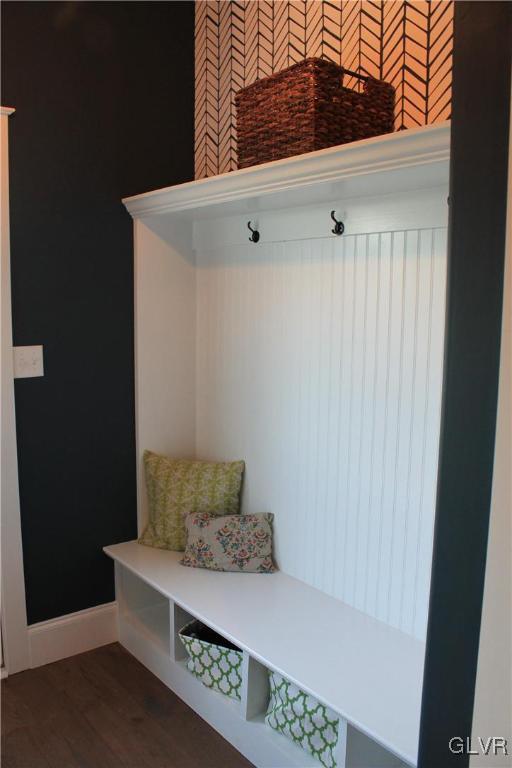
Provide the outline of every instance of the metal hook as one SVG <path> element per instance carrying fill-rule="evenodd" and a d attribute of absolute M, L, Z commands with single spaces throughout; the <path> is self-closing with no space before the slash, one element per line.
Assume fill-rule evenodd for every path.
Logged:
<path fill-rule="evenodd" d="M 250 241 L 257 244 L 260 238 L 260 234 L 258 230 L 253 228 L 250 221 L 247 224 L 248 229 L 250 230 L 252 234 L 249 238 Z"/>
<path fill-rule="evenodd" d="M 335 227 L 331 230 L 333 234 L 338 235 L 342 235 L 344 232 L 345 227 L 342 221 L 338 221 L 335 216 L 335 210 L 332 210 L 330 215 L 335 224 Z"/>

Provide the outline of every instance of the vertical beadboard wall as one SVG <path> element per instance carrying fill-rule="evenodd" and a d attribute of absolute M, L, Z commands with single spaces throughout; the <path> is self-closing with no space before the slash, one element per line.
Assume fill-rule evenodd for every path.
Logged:
<path fill-rule="evenodd" d="M 247 465 L 243 504 L 245 512 L 274 512 L 278 566 L 290 574 L 410 634 L 424 638 L 427 618 L 438 451 L 445 305 L 446 229 L 441 227 L 288 242 L 228 247 L 199 261 L 197 272 L 196 425 L 196 455 L 205 458 L 245 458 Z"/>

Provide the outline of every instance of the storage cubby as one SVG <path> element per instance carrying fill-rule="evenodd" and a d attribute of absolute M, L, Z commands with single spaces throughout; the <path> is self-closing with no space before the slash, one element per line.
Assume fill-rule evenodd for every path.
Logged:
<path fill-rule="evenodd" d="M 159 648 L 166 654 L 170 654 L 170 600 L 126 569 L 116 566 L 116 594 L 120 619 L 131 624 L 139 634 L 143 635 L 149 642 Z"/>
<path fill-rule="evenodd" d="M 116 594 L 119 606 L 119 636 L 121 644 L 136 657 L 238 749 L 243 754 L 251 753 L 255 763 L 263 768 L 318 768 L 315 762 L 307 760 L 300 749 L 269 729 L 264 723 L 267 700 L 268 673 L 265 666 L 253 659 L 247 651 L 243 649 L 241 700 L 232 699 L 206 686 L 187 669 L 187 653 L 179 638 L 179 631 L 203 614 L 201 608 L 193 614 L 181 606 L 190 600 L 175 600 L 165 581 L 177 584 L 183 570 L 179 565 L 180 554 L 143 547 L 133 542 L 142 557 L 142 562 L 133 563 L 128 567 L 116 558 Z M 145 570 L 144 563 L 156 556 L 164 564 L 161 591 L 154 588 L 141 577 Z M 204 624 L 219 632 L 215 622 L 202 620 Z"/>

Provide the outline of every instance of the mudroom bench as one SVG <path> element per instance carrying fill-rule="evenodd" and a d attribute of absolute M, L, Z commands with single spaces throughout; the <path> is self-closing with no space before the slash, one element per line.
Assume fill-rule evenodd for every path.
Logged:
<path fill-rule="evenodd" d="M 281 571 L 271 575 L 209 572 L 179 565 L 180 554 L 127 542 L 104 550 L 115 561 L 120 642 L 258 768 L 307 768 L 321 764 L 264 722 L 269 698 L 269 674 L 281 676 L 341 717 L 336 752 L 324 759 L 340 768 L 389 768 L 417 762 L 425 640 L 428 616 L 443 374 L 450 125 L 443 124 L 398 132 L 136 195 L 123 201 L 134 222 L 136 425 L 138 477 L 138 534 L 145 529 L 148 511 L 142 456 L 145 449 L 167 456 L 223 461 L 244 460 L 246 468 L 241 506 L 243 513 L 273 512 L 274 556 Z M 241 698 L 234 700 L 205 686 L 190 672 L 178 633 L 195 618 L 243 652 Z"/>
<path fill-rule="evenodd" d="M 337 766 L 361 765 L 361 753 L 366 754 L 364 765 L 394 766 L 415 763 L 418 739 L 424 643 L 339 601 L 281 572 L 269 575 L 224 573 L 180 566 L 181 553 L 149 548 L 132 541 L 107 547 L 103 551 L 115 561 L 120 643 L 258 767 L 274 768 L 318 766 L 316 760 L 263 723 L 268 697 L 268 670 L 274 670 L 344 717 L 349 731 L 340 725 Z M 239 703 L 206 688 L 186 670 L 186 654 L 177 634 L 192 618 L 198 619 L 243 650 L 242 698 Z"/>

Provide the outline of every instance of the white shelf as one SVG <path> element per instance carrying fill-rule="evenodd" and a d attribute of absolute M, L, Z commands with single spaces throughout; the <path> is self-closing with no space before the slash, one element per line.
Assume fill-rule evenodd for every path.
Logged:
<path fill-rule="evenodd" d="M 134 218 L 154 216 L 198 220 L 230 215 L 307 205 L 351 197 L 397 193 L 445 185 L 448 177 L 450 138 L 450 123 L 411 129 L 264 164 L 257 166 L 165 188 L 123 199 L 125 206 Z"/>
<path fill-rule="evenodd" d="M 182 554 L 142 546 L 133 541 L 104 548 L 105 553 L 152 587 L 234 643 L 264 665 L 284 675 L 347 719 L 350 724 L 408 763 L 415 765 L 417 755 L 424 653 L 423 643 L 338 601 L 311 587 L 280 572 L 272 575 L 223 573 L 181 567 L 178 563 Z"/>

